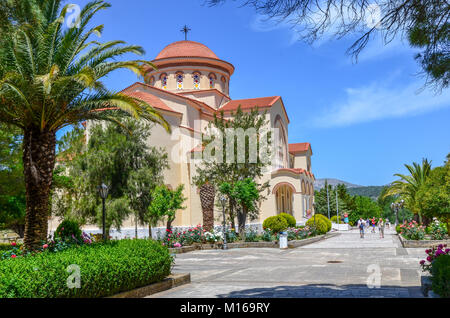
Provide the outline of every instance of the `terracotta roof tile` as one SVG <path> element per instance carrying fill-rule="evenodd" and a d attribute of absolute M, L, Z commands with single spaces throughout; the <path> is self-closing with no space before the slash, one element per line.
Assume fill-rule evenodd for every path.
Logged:
<path fill-rule="evenodd" d="M 208 58 L 219 59 L 218 58 L 213 51 L 203 44 L 197 42 L 191 41 L 179 41 L 170 44 L 165 47 L 157 56 L 154 60 L 176 57 L 204 57 Z"/>
<path fill-rule="evenodd" d="M 233 100 L 230 101 L 220 108 L 219 109 L 218 111 L 234 111 L 238 109 L 239 105 L 240 105 L 242 110 L 249 109 L 256 107 L 271 107 L 279 98 L 280 100 L 280 96 L 274 96 L 270 97 L 266 97 L 256 98 L 247 99 Z"/>
<path fill-rule="evenodd" d="M 168 106 L 162 101 L 157 97 L 153 95 L 146 92 L 138 91 L 124 91 L 123 93 L 131 97 L 133 97 L 142 100 L 147 103 L 151 106 L 157 109 L 163 110 L 175 113 L 179 113 Z"/>
<path fill-rule="evenodd" d="M 295 154 L 296 153 L 308 151 L 310 149 L 311 149 L 310 143 L 306 142 L 304 143 L 293 143 L 288 145 L 289 149 L 289 153 Z"/>

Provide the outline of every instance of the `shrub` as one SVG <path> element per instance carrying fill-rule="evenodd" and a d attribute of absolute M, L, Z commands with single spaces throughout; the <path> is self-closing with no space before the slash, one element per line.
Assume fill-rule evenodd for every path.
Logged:
<path fill-rule="evenodd" d="M 264 241 L 271 242 L 269 241 L 274 241 L 275 239 L 275 237 L 274 237 L 269 229 L 264 229 L 263 233 L 262 234 L 261 239 Z"/>
<path fill-rule="evenodd" d="M 11 243 L 0 243 L 0 251 L 7 251 L 11 249 L 12 247 Z M 19 247 L 22 245 L 18 243 L 17 242 L 17 247 Z"/>
<path fill-rule="evenodd" d="M 239 237 L 238 236 L 234 230 L 234 229 L 230 230 L 227 230 L 226 233 L 226 238 L 228 243 L 232 243 L 238 240 Z"/>
<path fill-rule="evenodd" d="M 263 229 L 270 229 L 273 233 L 277 233 L 283 231 L 288 228 L 288 224 L 285 218 L 280 215 L 277 215 L 266 218 L 263 223 Z"/>
<path fill-rule="evenodd" d="M 79 242 L 82 242 L 82 232 L 78 223 L 78 222 L 71 220 L 63 220 L 58 226 L 54 234 L 54 238 L 59 238 L 63 240 L 75 240 Z"/>
<path fill-rule="evenodd" d="M 421 266 L 423 271 L 427 271 L 432 274 L 432 268 L 435 260 L 443 256 L 450 255 L 450 249 L 446 247 L 448 246 L 445 244 L 441 244 L 436 247 L 432 247 L 431 249 L 424 250 L 427 255 L 426 260 L 422 260 L 419 262 Z"/>
<path fill-rule="evenodd" d="M 341 224 L 341 220 L 339 219 L 338 221 L 337 216 L 332 216 L 331 218 L 331 222 L 334 223 L 336 223 Z"/>
<path fill-rule="evenodd" d="M 441 297 L 446 298 L 450 298 L 450 255 L 443 255 L 436 259 L 433 263 L 431 272 L 432 276 L 431 278 L 432 284 L 432 288 L 433 292 L 437 293 Z"/>
<path fill-rule="evenodd" d="M 324 234 L 331 230 L 331 221 L 327 218 L 322 215 L 316 213 L 315 217 L 315 221 L 316 229 L 319 234 Z M 314 227 L 314 214 L 306 223 L 306 225 L 310 227 Z"/>
<path fill-rule="evenodd" d="M 433 222 L 427 227 L 426 231 L 429 235 L 430 234 L 432 240 L 443 240 L 445 237 L 447 233 L 447 230 L 444 224 L 439 222 Z"/>
<path fill-rule="evenodd" d="M 396 226 L 396 231 L 399 235 L 401 232 L 401 225 L 400 224 Z"/>
<path fill-rule="evenodd" d="M 120 240 L 103 244 L 83 245 L 75 247 L 56 253 L 45 252 L 30 256 L 0 261 L 0 298 L 47 298 L 60 297 L 64 298 L 75 297 L 104 297 L 160 281 L 170 274 L 173 261 L 167 248 L 163 246 L 158 242 L 149 240 Z M 73 264 L 78 265 L 80 270 L 81 287 L 69 289 L 67 285 L 68 279 L 73 272 L 68 273 L 68 267 Z"/>
<path fill-rule="evenodd" d="M 279 215 L 283 217 L 287 221 L 288 225 L 288 227 L 295 227 L 297 222 L 296 223 L 296 219 L 291 215 L 287 213 L 280 213 Z"/>
<path fill-rule="evenodd" d="M 245 236 L 245 241 L 248 242 L 254 242 L 258 241 L 258 236 L 257 231 L 253 230 L 254 229 L 250 229 L 246 231 Z"/>
<path fill-rule="evenodd" d="M 406 223 L 406 222 L 400 225 L 400 233 L 405 239 L 410 240 L 423 240 L 425 237 L 425 227 L 420 225 L 415 221 L 411 221 L 413 222 Z"/>

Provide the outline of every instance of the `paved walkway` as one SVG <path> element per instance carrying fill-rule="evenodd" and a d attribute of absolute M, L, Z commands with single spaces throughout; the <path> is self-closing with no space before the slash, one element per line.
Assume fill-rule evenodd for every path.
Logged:
<path fill-rule="evenodd" d="M 174 269 L 175 273 L 191 273 L 192 283 L 150 296 L 153 297 L 305 297 L 422 297 L 420 290 L 420 270 L 419 261 L 424 255 L 424 249 L 404 249 L 393 231 L 387 230 L 384 240 L 379 238 L 379 234 L 367 233 L 364 239 L 359 238 L 359 230 L 352 230 L 335 237 L 299 248 L 284 250 L 269 248 L 256 248 L 221 250 L 208 250 L 177 254 Z"/>

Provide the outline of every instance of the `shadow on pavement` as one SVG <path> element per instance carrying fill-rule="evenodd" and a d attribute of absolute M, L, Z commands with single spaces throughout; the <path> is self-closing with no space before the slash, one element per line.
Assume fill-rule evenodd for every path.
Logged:
<path fill-rule="evenodd" d="M 348 298 L 387 298 L 422 297 L 419 287 L 385 286 L 378 288 L 370 288 L 366 285 L 358 284 L 340 285 L 338 286 L 330 284 L 309 284 L 311 285 L 293 286 L 277 286 L 266 288 L 254 288 L 235 291 L 225 294 L 220 294 L 216 297 L 223 298 L 333 298 L 337 297 Z"/>

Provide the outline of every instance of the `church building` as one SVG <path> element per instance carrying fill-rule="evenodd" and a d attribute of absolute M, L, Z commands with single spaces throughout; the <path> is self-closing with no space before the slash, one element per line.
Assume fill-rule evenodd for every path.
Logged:
<path fill-rule="evenodd" d="M 311 216 L 314 192 L 313 185 L 315 179 L 311 169 L 312 148 L 309 142 L 288 144 L 288 129 L 290 121 L 281 96 L 260 97 L 236 100 L 231 98 L 230 83 L 235 68 L 232 64 L 217 57 L 213 51 L 203 44 L 185 40 L 169 44 L 151 61 L 157 68 L 148 70 L 143 82 L 138 82 L 126 88 L 122 92 L 146 102 L 160 112 L 171 126 L 172 133 L 168 133 L 159 125 L 154 126 L 148 141 L 149 145 L 164 148 L 168 155 L 170 168 L 164 171 L 165 184 L 174 189 L 180 184 L 185 185 L 186 209 L 178 212 L 172 226 L 194 226 L 202 223 L 202 210 L 200 201 L 199 190 L 192 182 L 196 172 L 193 163 L 189 160 L 194 152 L 201 148 L 201 142 L 196 138 L 218 112 L 223 111 L 226 117 L 232 120 L 231 114 L 240 106 L 244 112 L 256 107 L 262 114 L 266 111 L 266 118 L 272 128 L 277 128 L 279 132 L 279 146 L 277 152 L 277 164 L 272 166 L 260 182 L 270 181 L 270 190 L 263 194 L 268 198 L 261 203 L 259 219 L 249 223 L 262 223 L 265 218 L 284 212 L 292 214 L 300 224 Z M 215 224 L 221 224 L 221 211 L 215 211 Z M 125 226 L 133 227 L 132 223 L 127 222 Z"/>

